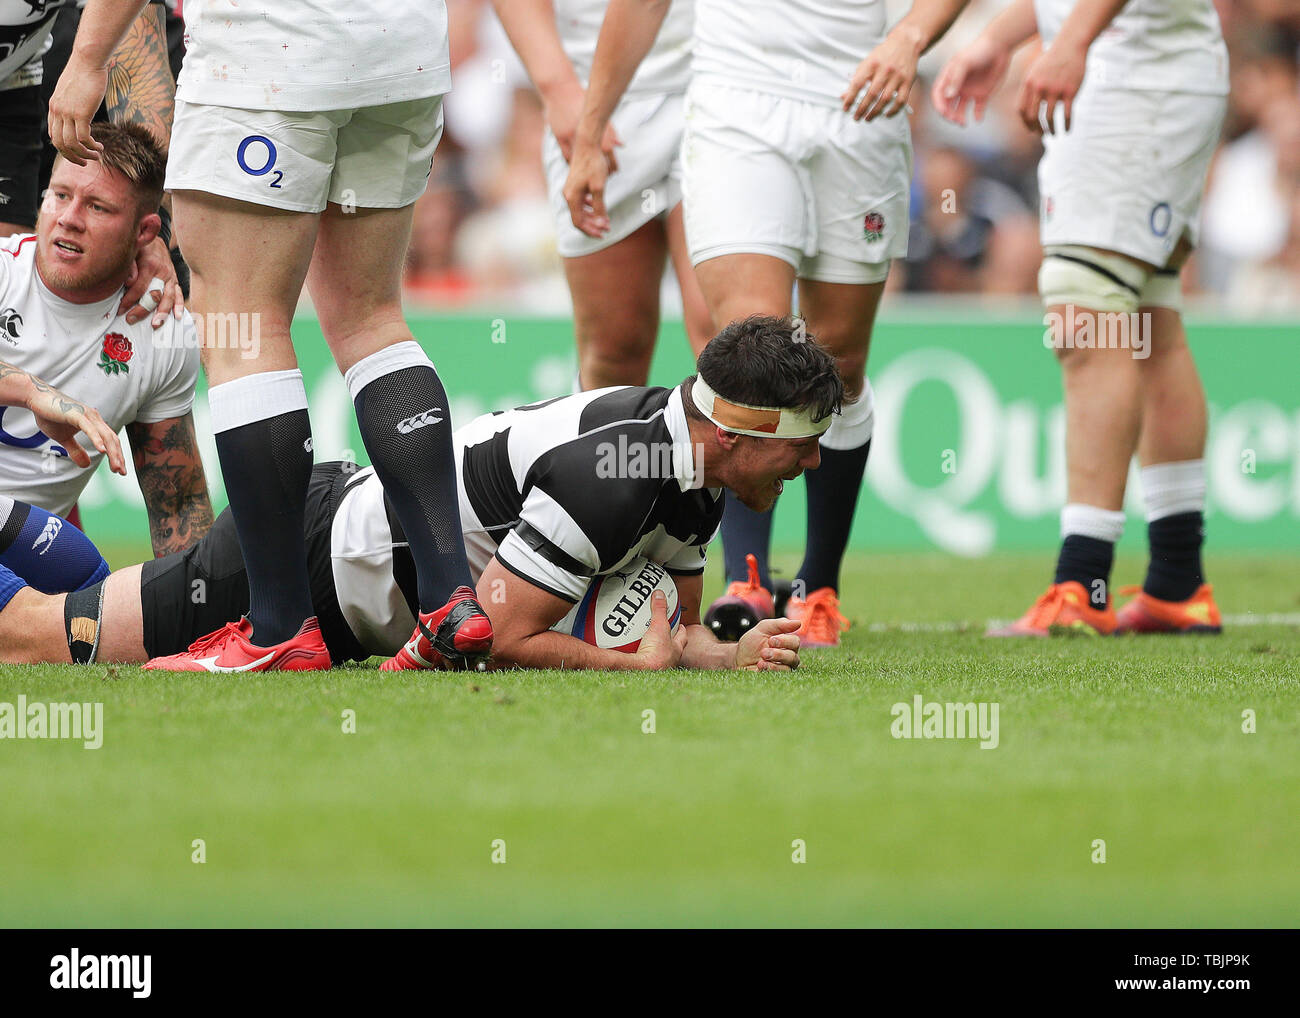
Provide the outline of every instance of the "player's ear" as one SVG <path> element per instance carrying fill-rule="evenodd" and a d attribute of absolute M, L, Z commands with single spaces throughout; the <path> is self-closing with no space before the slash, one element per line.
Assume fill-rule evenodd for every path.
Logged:
<path fill-rule="evenodd" d="M 719 446 L 728 452 L 732 451 L 741 436 L 726 430 L 720 427 L 715 427 L 715 436 Z"/>
<path fill-rule="evenodd" d="M 155 211 L 141 217 L 137 229 L 137 249 L 142 249 L 152 242 L 159 234 L 161 227 L 161 218 Z"/>

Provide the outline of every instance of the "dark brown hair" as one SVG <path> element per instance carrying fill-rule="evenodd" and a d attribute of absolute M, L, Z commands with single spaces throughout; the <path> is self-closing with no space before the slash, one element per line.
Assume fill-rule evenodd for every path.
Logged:
<path fill-rule="evenodd" d="M 748 405 L 796 409 L 809 412 L 816 421 L 840 410 L 844 389 L 834 359 L 816 340 L 800 319 L 762 315 L 753 315 L 731 322 L 707 344 L 697 360 L 698 372 L 719 395 L 731 401 Z M 685 406 L 693 410 L 693 401 L 688 399 Z"/>

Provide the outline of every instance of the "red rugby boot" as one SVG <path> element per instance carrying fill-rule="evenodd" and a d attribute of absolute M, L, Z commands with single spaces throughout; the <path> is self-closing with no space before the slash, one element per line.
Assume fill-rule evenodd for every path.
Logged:
<path fill-rule="evenodd" d="M 244 616 L 238 623 L 228 623 L 220 629 L 194 642 L 182 653 L 150 659 L 143 667 L 148 670 L 203 671 L 218 673 L 276 671 L 323 670 L 331 668 L 332 663 L 315 617 L 307 619 L 294 637 L 287 641 L 269 646 L 259 646 L 251 643 L 252 626 Z"/>
<path fill-rule="evenodd" d="M 413 636 L 394 656 L 380 666 L 381 670 L 430 669 L 469 670 L 483 668 L 490 654 L 493 637 L 491 622 L 476 598 L 476 591 L 463 585 L 455 589 L 451 598 L 442 608 L 430 613 L 419 613 Z"/>

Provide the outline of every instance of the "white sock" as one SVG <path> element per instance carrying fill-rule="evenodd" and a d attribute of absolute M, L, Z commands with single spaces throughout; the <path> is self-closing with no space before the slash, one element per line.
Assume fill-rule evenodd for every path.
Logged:
<path fill-rule="evenodd" d="M 1114 544 L 1118 542 L 1123 532 L 1125 521 L 1125 513 L 1120 510 L 1109 510 L 1085 504 L 1074 503 L 1065 505 L 1061 513 L 1061 539 L 1074 535 L 1092 538 Z"/>
<path fill-rule="evenodd" d="M 844 402 L 840 413 L 834 417 L 831 426 L 820 438 L 820 446 L 831 450 L 844 451 L 859 448 L 872 438 L 874 427 L 874 393 L 868 380 L 864 376 L 862 391 L 858 399 Z"/>
<path fill-rule="evenodd" d="M 1146 510 L 1146 520 L 1151 522 L 1173 515 L 1190 512 L 1204 512 L 1206 495 L 1204 459 L 1156 464 L 1141 469 L 1141 482 Z"/>
<path fill-rule="evenodd" d="M 351 399 L 355 402 L 358 395 L 368 384 L 391 373 L 410 367 L 426 366 L 433 368 L 432 362 L 419 344 L 413 341 L 403 341 L 377 351 L 354 364 L 345 374 L 345 379 Z"/>
<path fill-rule="evenodd" d="M 302 373 L 298 368 L 256 373 L 211 387 L 208 394 L 211 427 L 214 433 L 220 433 L 297 410 L 306 410 L 308 406 Z"/>

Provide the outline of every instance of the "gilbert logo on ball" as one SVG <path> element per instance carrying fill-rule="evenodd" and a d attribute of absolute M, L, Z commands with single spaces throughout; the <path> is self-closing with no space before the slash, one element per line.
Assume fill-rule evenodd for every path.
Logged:
<path fill-rule="evenodd" d="M 628 653 L 634 653 L 650 625 L 652 614 L 651 599 L 655 590 L 663 590 L 667 599 L 667 612 L 670 626 L 675 632 L 680 622 L 680 607 L 675 583 L 662 565 L 637 556 L 616 572 L 595 577 L 578 603 L 551 629 L 572 636 L 596 647 Z"/>

